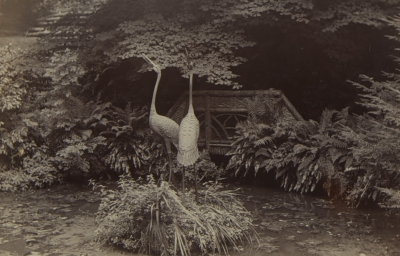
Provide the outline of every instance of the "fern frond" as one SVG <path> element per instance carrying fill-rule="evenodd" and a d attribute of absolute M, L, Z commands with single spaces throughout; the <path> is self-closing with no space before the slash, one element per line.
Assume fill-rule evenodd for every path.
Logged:
<path fill-rule="evenodd" d="M 265 136 L 265 137 L 255 140 L 253 143 L 255 147 L 268 146 L 274 146 L 274 142 L 272 138 L 269 136 Z"/>
<path fill-rule="evenodd" d="M 308 169 L 313 161 L 314 161 L 315 157 L 315 155 L 311 154 L 307 154 L 306 156 L 302 158 L 301 163 L 297 166 L 297 170 L 300 171 Z"/>
<path fill-rule="evenodd" d="M 320 119 L 319 126 L 319 133 L 323 134 L 322 133 L 328 128 L 331 127 L 333 123 L 332 119 L 334 114 L 338 112 L 334 110 L 331 110 L 325 109 L 322 114 Z"/>

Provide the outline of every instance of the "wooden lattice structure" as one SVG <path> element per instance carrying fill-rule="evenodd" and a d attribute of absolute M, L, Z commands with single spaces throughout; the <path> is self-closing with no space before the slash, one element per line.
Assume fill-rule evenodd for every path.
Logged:
<path fill-rule="evenodd" d="M 256 91 L 212 90 L 207 90 L 193 91 L 193 104 L 196 115 L 200 123 L 200 134 L 198 143 L 199 147 L 208 149 L 209 153 L 223 155 L 230 150 L 229 146 L 233 142 L 232 137 L 234 134 L 236 124 L 240 121 L 246 120 L 248 115 L 248 108 L 249 100 L 257 96 L 264 95 L 267 100 L 273 98 L 275 102 L 279 102 L 283 113 L 283 118 L 293 119 L 303 121 L 301 116 L 281 91 L 271 89 L 269 90 Z M 188 92 L 186 91 L 169 111 L 167 115 L 179 124 L 182 118 L 186 115 L 188 107 Z"/>

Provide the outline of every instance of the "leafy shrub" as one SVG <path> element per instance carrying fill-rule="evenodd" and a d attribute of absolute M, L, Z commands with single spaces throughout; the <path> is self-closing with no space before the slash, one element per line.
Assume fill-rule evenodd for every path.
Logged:
<path fill-rule="evenodd" d="M 17 164 L 4 165 L 0 167 L 0 191 L 10 191 L 25 190 L 32 187 L 41 188 L 52 184 L 58 181 L 60 181 L 61 177 L 55 168 L 53 158 L 48 156 L 46 147 L 44 146 L 28 150 L 30 151 L 34 151 L 33 156 L 25 155 L 23 148 L 12 158 L 17 157 L 21 159 L 21 163 Z"/>
<path fill-rule="evenodd" d="M 274 126 L 276 126 L 281 119 L 283 114 L 280 102 L 275 97 L 269 97 L 265 100 L 266 95 L 259 94 L 251 100 L 248 100 L 247 104 L 248 112 L 248 119 L 243 122 L 239 122 L 236 127 L 235 136 L 235 142 L 232 143 L 232 150 L 226 154 L 231 157 L 226 169 L 236 169 L 235 175 L 239 174 L 243 167 L 245 168 L 245 176 L 251 167 L 254 166 L 256 174 L 259 168 L 259 162 L 263 155 L 264 156 L 269 157 L 271 152 L 268 148 L 276 148 L 275 142 L 276 144 L 277 142 L 274 137 L 279 134 L 274 134 Z"/>
<path fill-rule="evenodd" d="M 361 104 L 369 111 L 362 115 L 350 115 L 347 108 L 341 111 L 327 110 L 323 112 L 319 123 L 312 121 L 305 122 L 289 121 L 273 121 L 255 117 L 261 108 L 268 111 L 267 107 L 261 105 L 249 107 L 249 117 L 247 121 L 239 123 L 236 128 L 236 141 L 232 144 L 233 148 L 228 154 L 231 158 L 226 169 L 234 169 L 237 176 L 244 170 L 244 176 L 252 169 L 256 175 L 261 170 L 275 172 L 275 177 L 280 183 L 283 188 L 289 191 L 298 191 L 303 193 L 314 190 L 317 186 L 321 186 L 329 196 L 337 196 L 346 197 L 353 205 L 358 205 L 362 202 L 375 201 L 386 207 L 393 207 L 399 204 L 396 200 L 400 186 L 400 164 L 398 160 L 400 153 L 400 135 L 399 104 L 400 90 L 398 82 L 399 74 L 385 74 L 390 80 L 379 82 L 365 75 L 360 76 L 368 85 L 352 82 L 356 86 L 363 90 Z"/>
<path fill-rule="evenodd" d="M 275 178 L 285 190 L 292 191 L 298 191 L 302 193 L 313 191 L 320 182 L 328 195 L 342 196 L 347 190 L 347 181 L 345 171 L 353 162 L 352 153 L 349 149 L 354 141 L 343 139 L 341 135 L 342 126 L 347 122 L 348 117 L 347 108 L 340 112 L 328 110 L 324 111 L 319 123 L 312 121 L 306 122 L 280 118 L 283 114 L 273 108 L 258 103 L 257 98 L 249 107 L 249 118 L 245 122 L 237 123 L 235 140 L 232 144 L 233 149 L 228 153 L 231 157 L 226 169 L 235 169 L 236 176 L 244 169 L 244 176 L 252 169 L 256 175 L 261 169 L 267 172 L 272 171 L 276 173 Z M 274 106 L 280 106 L 274 102 Z M 259 118 L 264 116 L 269 118 Z"/>
<path fill-rule="evenodd" d="M 0 190 L 3 191 L 11 191 L 25 190 L 31 187 L 31 180 L 30 176 L 18 169 L 10 169 L 0 172 Z"/>
<path fill-rule="evenodd" d="M 35 91 L 32 91 L 30 97 L 22 109 L 24 113 L 21 117 L 25 122 L 25 126 L 29 126 L 29 135 L 31 140 L 33 138 L 34 144 L 31 150 L 27 152 L 23 167 L 27 173 L 31 170 L 43 170 L 42 175 L 45 175 L 46 170 L 55 170 L 56 174 L 52 171 L 47 173 L 49 182 L 63 179 L 72 176 L 87 176 L 92 169 L 93 158 L 96 154 L 96 149 L 105 144 L 105 138 L 100 136 L 94 135 L 91 130 L 86 127 L 83 120 L 88 117 L 95 106 L 92 102 L 86 102 L 82 95 L 84 88 L 77 80 L 84 74 L 84 69 L 79 61 L 77 52 L 69 49 L 55 51 L 49 56 L 44 57 L 48 62 L 43 68 L 43 74 L 38 76 L 46 78 L 37 80 L 47 84 L 47 86 L 38 86 Z M 36 152 L 40 150 L 40 155 Z M 46 159 L 42 162 L 40 159 Z M 51 177 L 55 174 L 55 178 Z"/>
<path fill-rule="evenodd" d="M 31 127 L 35 127 L 39 124 L 29 120 L 29 115 L 20 111 L 26 102 L 27 90 L 26 91 L 28 81 L 25 77 L 30 67 L 26 64 L 30 64 L 26 57 L 27 51 L 15 48 L 10 45 L 0 48 L 0 61 L 1 65 L 0 74 L 0 133 L 0 157 L 1 161 L 0 170 L 0 191 L 5 191 L 24 190 L 33 185 L 41 186 L 43 176 L 34 171 L 30 173 L 23 169 L 23 164 L 26 153 L 31 152 L 37 146 L 31 136 Z"/>
<path fill-rule="evenodd" d="M 223 190 L 221 185 L 212 183 L 206 184 L 206 189 L 199 192 L 198 204 L 196 203 L 193 191 L 178 195 L 167 182 L 163 182 L 158 187 L 151 177 L 143 184 L 125 177 L 119 181 L 119 190 L 108 190 L 102 187 L 102 201 L 96 214 L 97 230 L 97 239 L 101 242 L 121 246 L 129 250 L 166 255 L 175 255 L 179 252 L 183 255 L 189 255 L 191 250 L 199 249 L 202 253 L 221 252 L 227 253 L 229 246 L 237 247 L 245 238 L 249 243 L 255 234 L 251 222 L 250 213 L 237 201 L 235 191 Z"/>
<path fill-rule="evenodd" d="M 303 193 L 314 190 L 321 181 L 323 189 L 327 192 L 328 196 L 343 196 L 347 188 L 347 181 L 344 171 L 352 162 L 352 155 L 350 149 L 352 143 L 346 141 L 340 136 L 341 126 L 347 119 L 347 108 L 340 112 L 329 110 L 323 112 L 319 123 L 312 121 L 305 123 L 299 123 L 300 130 L 294 130 L 283 148 L 285 153 L 281 155 L 280 148 L 274 153 L 278 153 L 271 158 L 271 160 L 267 159 L 261 166 L 268 170 L 275 169 L 277 176 L 282 176 L 282 185 L 285 189 L 299 191 Z"/>
<path fill-rule="evenodd" d="M 0 48 L 0 62 L 1 66 L 0 71 L 0 112 L 7 110 L 11 110 L 18 109 L 21 105 L 23 101 L 23 97 L 27 90 L 24 87 L 25 82 L 21 74 L 24 70 L 23 65 L 19 65 L 20 58 L 25 54 L 26 54 L 23 50 L 14 48 L 10 45 Z"/>
<path fill-rule="evenodd" d="M 136 169 L 146 169 L 160 160 L 163 150 L 162 145 L 152 140 L 147 122 L 147 112 L 145 108 L 132 110 L 129 105 L 125 110 L 113 107 L 110 103 L 97 105 L 85 99 L 83 93 L 87 88 L 78 81 L 86 72 L 79 59 L 77 51 L 68 49 L 54 51 L 46 54 L 42 58 L 47 64 L 35 66 L 25 78 L 33 81 L 22 79 L 17 71 L 24 71 L 11 57 L 22 55 L 9 47 L 0 51 L 5 60 L 9 61 L 0 75 L 7 84 L 0 88 L 4 93 L 1 97 L 0 102 L 4 103 L 3 109 L 7 113 L 0 113 L 1 120 L 0 155 L 2 162 L 0 172 L 5 172 L 0 182 L 5 190 L 13 190 L 12 187 L 24 189 L 31 186 L 40 187 L 52 184 L 57 181 L 61 181 L 68 177 L 91 177 L 107 170 L 107 166 L 120 173 L 127 173 Z M 7 177 L 8 171 L 21 172 L 13 179 Z M 23 90 L 22 82 L 30 83 L 28 93 Z M 18 105 L 10 105 L 8 101 L 12 102 Z M 15 86 L 10 85 L 15 82 Z M 104 160 L 106 164 L 101 164 Z"/>
<path fill-rule="evenodd" d="M 24 158 L 23 163 L 23 170 L 30 178 L 31 185 L 35 187 L 41 187 L 50 185 L 60 180 L 62 177 L 58 174 L 57 170 L 54 165 L 54 161 L 53 158 L 49 157 L 47 153 L 48 149 L 44 146 L 36 149 L 33 156 L 31 157 L 28 156 Z"/>
<path fill-rule="evenodd" d="M 107 148 L 103 157 L 106 164 L 113 170 L 121 174 L 129 175 L 136 170 L 149 169 L 150 166 L 154 165 L 157 160 L 163 153 L 162 144 L 156 142 L 151 139 L 151 131 L 148 125 L 148 112 L 146 107 L 132 109 L 129 103 L 124 110 L 114 106 L 109 102 L 100 104 L 95 108 L 89 117 L 83 122 L 97 134 L 107 139 Z"/>
<path fill-rule="evenodd" d="M 31 69 L 23 78 L 16 75 L 27 63 L 17 63 L 17 60 L 21 62 L 24 58 L 16 60 L 10 62 L 7 67 L 9 72 L 4 74 L 13 76 L 11 81 L 16 83 L 15 90 L 19 90 L 21 81 L 35 85 L 29 88 L 28 93 L 22 98 L 14 99 L 15 102 L 20 102 L 14 109 L 6 108 L 7 112 L 2 115 L 0 146 L 0 154 L 5 163 L 0 170 L 2 176 L 1 183 L 3 189 L 7 190 L 22 189 L 33 186 L 40 187 L 48 185 L 61 180 L 66 176 L 77 175 L 87 175 L 90 169 L 90 161 L 98 146 L 104 144 L 104 138 L 100 136 L 92 136 L 92 132 L 86 128 L 82 121 L 89 115 L 93 108 L 93 103 L 84 101 L 80 94 L 84 88 L 78 83 L 78 78 L 85 72 L 78 62 L 76 51 L 67 50 L 57 51 L 48 58 L 44 55 L 47 65 L 32 65 Z M 18 173 L 8 178 L 9 172 Z"/>
<path fill-rule="evenodd" d="M 400 182 L 400 162 L 398 161 L 400 154 L 400 106 L 399 102 L 400 92 L 400 85 L 399 83 L 400 75 L 398 70 L 394 73 L 382 73 L 386 77 L 386 81 L 379 81 L 365 75 L 360 76 L 363 84 L 349 81 L 355 86 L 362 90 L 360 104 L 367 109 L 367 113 L 363 115 L 354 116 L 355 121 L 344 130 L 342 134 L 348 137 L 352 137 L 355 142 L 352 151 L 354 158 L 357 159 L 358 164 L 349 169 L 353 179 L 352 186 L 348 197 L 350 201 L 357 205 L 363 202 L 374 201 L 379 203 L 382 207 L 393 208 L 397 208 L 400 202 L 399 198 Z M 389 19 L 389 23 L 397 30 L 397 35 L 387 36 L 390 38 L 400 42 L 398 35 L 400 32 L 400 16 L 398 15 Z M 394 57 L 395 62 L 399 63 L 400 57 Z"/>
<path fill-rule="evenodd" d="M 234 137 L 236 140 L 232 144 L 233 149 L 226 154 L 231 157 L 227 166 L 226 169 L 231 169 L 236 168 L 235 175 L 238 175 L 244 166 L 245 171 L 244 175 L 246 175 L 250 169 L 250 167 L 254 167 L 256 174 L 259 168 L 259 163 L 261 156 L 269 156 L 271 152 L 269 148 L 274 149 L 276 146 L 272 137 L 273 133 L 273 128 L 266 124 L 260 123 L 255 123 L 249 120 L 238 123 L 236 127 L 236 134 Z"/>
<path fill-rule="evenodd" d="M 352 83 L 363 90 L 361 105 L 369 111 L 363 115 L 350 115 L 347 108 L 341 111 L 327 110 L 323 112 L 319 123 L 312 121 L 305 122 L 289 121 L 265 122 L 266 119 L 256 118 L 254 113 L 262 113 L 255 107 L 249 107 L 249 119 L 236 125 L 236 141 L 232 144 L 233 149 L 227 154 L 231 156 L 227 169 L 234 169 L 237 176 L 244 170 L 244 176 L 252 169 L 256 175 L 261 170 L 268 172 L 275 171 L 275 177 L 284 189 L 290 191 L 309 192 L 320 186 L 327 192 L 328 196 L 337 196 L 346 197 L 350 203 L 358 205 L 362 202 L 388 200 L 388 204 L 380 203 L 388 207 L 396 205 L 397 191 L 400 187 L 400 165 L 398 161 L 400 154 L 399 140 L 400 128 L 400 121 L 398 117 L 400 112 L 398 100 L 399 96 L 398 74 L 385 74 L 394 81 L 379 82 L 367 76 L 360 76 L 364 81 L 370 83 L 369 87 L 355 82 Z M 267 110 L 265 106 L 258 106 Z"/>
<path fill-rule="evenodd" d="M 350 200 L 357 203 L 368 201 L 368 200 L 379 201 L 396 194 L 396 190 L 400 189 L 400 164 L 398 160 L 400 153 L 400 118 L 399 120 L 400 106 L 397 99 L 400 97 L 398 80 L 395 79 L 396 74 L 386 74 L 388 79 L 393 78 L 384 82 L 379 82 L 369 77 L 363 75 L 361 78 L 370 85 L 366 86 L 358 83 L 352 83 L 363 90 L 361 105 L 368 109 L 368 113 L 360 116 L 355 116 L 357 122 L 352 126 L 347 128 L 347 133 L 352 133 L 357 142 L 352 149 L 353 154 L 359 161 L 359 165 L 351 170 L 356 179 L 353 187 L 349 196 Z"/>
<path fill-rule="evenodd" d="M 380 207 L 391 209 L 395 209 L 399 210 L 400 208 L 400 191 L 399 189 L 395 189 L 381 188 L 377 187 L 381 193 L 385 195 L 385 199 L 378 203 Z"/>

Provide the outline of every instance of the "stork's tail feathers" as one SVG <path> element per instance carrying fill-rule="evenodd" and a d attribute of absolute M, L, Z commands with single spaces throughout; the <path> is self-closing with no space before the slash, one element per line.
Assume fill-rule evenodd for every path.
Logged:
<path fill-rule="evenodd" d="M 177 158 L 178 162 L 184 166 L 189 166 L 195 163 L 199 156 L 198 148 L 196 147 L 191 150 L 188 151 L 178 150 Z"/>

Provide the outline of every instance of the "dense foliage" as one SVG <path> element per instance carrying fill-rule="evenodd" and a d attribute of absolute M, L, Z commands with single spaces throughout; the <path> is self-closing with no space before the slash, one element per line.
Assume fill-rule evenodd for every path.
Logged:
<path fill-rule="evenodd" d="M 238 175 L 244 168 L 246 176 L 250 169 L 254 171 L 255 176 L 261 170 L 268 172 L 272 170 L 276 173 L 275 177 L 284 189 L 291 191 L 298 191 L 303 193 L 314 190 L 317 184 L 321 181 L 328 194 L 333 190 L 340 195 L 346 191 L 343 169 L 350 166 L 349 156 L 351 156 L 350 145 L 340 137 L 340 129 L 347 110 L 341 112 L 325 110 L 319 123 L 312 121 L 298 121 L 286 118 L 272 108 L 268 111 L 261 100 L 256 101 L 257 107 L 249 106 L 249 119 L 238 124 L 232 150 L 227 154 L 231 156 L 227 169 L 236 169 L 235 174 Z M 275 118 L 255 118 L 256 112 L 264 109 L 264 116 L 275 116 Z M 269 101 L 271 105 L 280 106 L 277 102 Z"/>
<path fill-rule="evenodd" d="M 84 122 L 97 134 L 103 137 L 107 140 L 107 153 L 103 157 L 106 164 L 112 169 L 119 173 L 126 174 L 130 174 L 130 169 L 140 169 L 147 165 L 152 156 L 157 154 L 153 150 L 152 155 L 150 152 L 153 148 L 149 139 L 149 135 L 150 131 L 147 125 L 148 120 L 147 117 L 148 113 L 146 108 L 132 110 L 130 104 L 123 110 L 113 106 L 110 102 L 98 105 Z"/>
<path fill-rule="evenodd" d="M 341 111 L 327 110 L 323 111 L 319 124 L 313 121 L 301 122 L 279 118 L 268 119 L 255 118 L 262 109 L 270 112 L 264 116 L 276 116 L 278 112 L 271 108 L 265 107 L 261 101 L 255 101 L 249 105 L 249 119 L 245 122 L 239 123 L 236 128 L 236 141 L 232 144 L 233 148 L 230 153 L 231 157 L 227 169 L 234 169 L 237 176 L 243 169 L 245 176 L 250 169 L 256 174 L 261 170 L 268 172 L 274 170 L 276 179 L 285 190 L 305 192 L 312 191 L 318 186 L 322 187 L 329 196 L 346 197 L 350 203 L 358 205 L 362 202 L 377 201 L 384 207 L 397 208 L 399 204 L 398 195 L 400 181 L 399 164 L 398 158 L 400 154 L 399 142 L 399 115 L 400 111 L 399 106 L 400 93 L 399 86 L 399 73 L 383 73 L 387 80 L 381 82 L 365 75 L 361 75 L 362 83 L 350 82 L 356 87 L 362 90 L 359 104 L 367 110 L 363 115 L 349 114 L 347 107 Z M 399 30 L 399 17 L 395 16 L 390 23 Z M 399 40 L 397 36 L 389 36 L 393 39 Z M 272 105 L 280 106 L 275 102 L 270 101 Z M 399 62 L 398 56 L 394 61 Z"/>
<path fill-rule="evenodd" d="M 33 1 L 35 16 L 55 15 L 54 22 L 46 28 L 45 35 L 28 49 L 19 49 L 11 45 L 1 48 L 0 93 L 1 164 L 0 177 L 2 190 L 25 189 L 30 186 L 43 187 L 73 176 L 86 177 L 101 175 L 109 171 L 121 174 L 158 173 L 166 167 L 162 144 L 152 136 L 147 124 L 146 106 L 151 100 L 138 94 L 152 91 L 138 55 L 145 54 L 154 60 L 169 74 L 186 76 L 184 49 L 188 49 L 200 81 L 239 88 L 244 84 L 239 75 L 248 75 L 243 79 L 250 79 L 252 73 L 246 73 L 245 62 L 260 58 L 255 62 L 258 66 L 266 55 L 262 48 L 270 43 L 259 31 L 273 32 L 271 27 L 288 37 L 287 48 L 294 45 L 289 34 L 295 29 L 302 31 L 301 38 L 305 38 L 338 64 L 350 60 L 349 56 L 362 61 L 365 56 L 364 47 L 372 55 L 369 40 L 390 25 L 398 29 L 398 18 L 388 18 L 396 12 L 399 1 L 372 0 L 368 1 L 348 0 L 330 2 L 313 0 L 213 1 L 202 0 L 190 1 L 71 0 Z M 258 106 L 258 100 L 249 104 L 251 118 L 238 126 L 237 136 L 229 167 L 239 172 L 243 166 L 246 173 L 253 167 L 256 174 L 259 170 L 272 171 L 285 189 L 304 192 L 312 191 L 318 183 L 331 195 L 350 195 L 356 202 L 370 197 L 377 198 L 381 191 L 397 187 L 397 163 L 393 160 L 397 153 L 397 103 L 396 99 L 398 75 L 387 73 L 387 82 L 378 82 L 374 79 L 363 76 L 372 85 L 354 84 L 366 92 L 361 106 L 372 111 L 368 114 L 355 116 L 347 114 L 346 110 L 340 111 L 326 110 L 318 122 L 294 123 L 281 118 L 276 104 Z M 355 28 L 370 32 L 366 41 L 351 36 Z M 297 71 L 287 69 L 288 76 L 284 83 L 291 83 L 295 77 L 300 78 Z M 214 168 L 207 160 L 201 167 L 205 174 Z M 336 73 L 339 69 L 330 63 L 326 73 Z M 5 6 L 10 4 L 10 0 L 1 2 Z M 132 97 L 127 96 L 127 91 L 132 92 Z"/>
<path fill-rule="evenodd" d="M 158 187 L 153 179 L 149 177 L 148 182 L 136 182 L 130 179 L 120 179 L 118 191 L 102 188 L 102 202 L 96 216 L 97 228 L 97 238 L 100 242 L 118 245 L 130 250 L 163 255 L 190 255 L 191 250 L 200 250 L 203 254 L 218 253 L 228 253 L 228 246 L 233 246 L 236 250 L 243 241 L 250 242 L 257 237 L 251 223 L 250 213 L 237 201 L 235 191 L 223 189 L 221 185 L 212 182 L 207 184 L 200 192 L 196 203 L 193 191 L 178 195 L 176 191 L 170 187 L 169 183 L 163 182 Z"/>
<path fill-rule="evenodd" d="M 0 175 L 2 190 L 26 189 L 31 186 L 41 187 L 53 184 L 66 178 L 99 176 L 111 169 L 120 173 L 133 173 L 138 169 L 147 169 L 162 153 L 162 148 L 159 142 L 151 140 L 150 131 L 147 121 L 147 108 L 133 109 L 128 104 L 125 110 L 121 110 L 110 103 L 96 103 L 85 97 L 88 87 L 79 80 L 85 75 L 85 69 L 78 60 L 77 51 L 68 48 L 55 51 L 50 55 L 37 56 L 9 45 L 3 48 L 2 99 L 1 147 L 2 163 Z M 37 53 L 44 53 L 39 46 Z M 150 149 L 154 154 L 150 155 Z"/>

